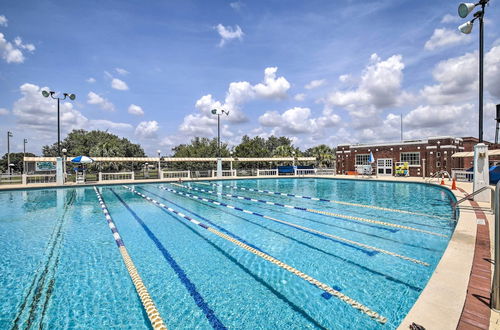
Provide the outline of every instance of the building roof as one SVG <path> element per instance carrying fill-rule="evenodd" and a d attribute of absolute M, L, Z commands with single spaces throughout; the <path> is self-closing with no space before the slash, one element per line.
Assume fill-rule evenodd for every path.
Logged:
<path fill-rule="evenodd" d="M 458 152 L 452 155 L 452 158 L 461 158 L 470 157 L 474 157 L 474 152 L 472 151 L 470 152 Z M 488 150 L 488 156 L 496 156 L 500 155 L 500 149 L 495 149 L 491 150 Z"/>

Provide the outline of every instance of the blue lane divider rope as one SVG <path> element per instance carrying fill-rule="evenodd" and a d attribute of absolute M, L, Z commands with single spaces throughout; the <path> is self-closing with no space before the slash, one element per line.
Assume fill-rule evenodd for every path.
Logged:
<path fill-rule="evenodd" d="M 265 260 L 274 264 L 306 281 L 337 298 L 382 324 L 387 323 L 387 318 L 370 309 L 370 308 L 325 284 L 289 265 L 267 254 L 257 250 L 240 241 L 233 238 L 199 221 L 194 219 L 159 202 L 127 186 L 123 186 L 127 189 L 158 206 L 163 208 L 192 223 L 244 249 Z"/>
<path fill-rule="evenodd" d="M 402 255 L 386 250 L 351 240 L 335 235 L 323 232 L 310 228 L 292 223 L 255 212 L 247 210 L 231 205 L 209 199 L 186 193 L 180 192 L 176 190 L 160 186 L 159 188 L 164 190 L 188 197 L 194 199 L 200 200 L 217 205 L 235 210 L 245 213 L 253 215 L 290 226 L 312 233 L 321 235 L 332 238 L 337 241 L 340 241 L 361 247 L 395 257 L 425 266 L 430 266 L 428 263 L 420 260 Z"/>

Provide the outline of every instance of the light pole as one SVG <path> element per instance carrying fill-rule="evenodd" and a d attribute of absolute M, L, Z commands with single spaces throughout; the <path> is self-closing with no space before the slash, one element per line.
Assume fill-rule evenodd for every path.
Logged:
<path fill-rule="evenodd" d="M 55 91 L 50 91 L 48 92 L 44 90 L 43 89 L 42 94 L 45 97 L 49 97 L 49 96 L 53 99 L 57 99 L 57 116 L 58 136 L 58 156 L 61 157 L 61 151 L 60 130 L 60 100 L 64 100 L 68 97 L 71 100 L 75 100 L 76 96 L 73 94 L 63 93 L 64 97 L 65 98 L 55 97 L 54 98 Z"/>
<path fill-rule="evenodd" d="M 162 178 L 161 177 L 160 173 L 161 171 L 161 150 L 157 150 L 158 158 L 158 179 Z"/>
<path fill-rule="evenodd" d="M 233 152 L 231 149 L 230 154 L 230 159 L 231 157 L 230 164 L 230 172 L 232 177 L 233 173 Z"/>
<path fill-rule="evenodd" d="M 470 34 L 472 30 L 474 21 L 479 18 L 480 29 L 479 36 L 479 138 L 479 143 L 483 142 L 483 71 L 484 47 L 484 16 L 485 6 L 488 4 L 489 0 L 480 0 L 476 3 L 461 3 L 458 8 L 458 13 L 461 18 L 465 18 L 473 11 L 476 6 L 481 6 L 481 9 L 475 13 L 473 19 L 459 26 L 460 31 L 465 34 Z"/>
<path fill-rule="evenodd" d="M 295 166 L 295 158 L 296 152 L 294 151 L 292 151 L 293 162 L 293 166 Z"/>
<path fill-rule="evenodd" d="M 24 159 L 25 158 L 26 150 L 26 145 L 28 142 L 29 141 L 25 138 L 24 137 L 23 144 L 23 173 L 26 173 L 26 163 Z"/>
<path fill-rule="evenodd" d="M 66 167 L 67 153 L 67 149 L 65 148 L 62 149 L 63 159 L 63 171 L 64 183 L 66 180 L 67 176 Z"/>
<path fill-rule="evenodd" d="M 8 172 L 9 176 L 11 174 L 10 157 L 10 138 L 13 137 L 13 133 L 9 131 L 7 133 L 7 162 Z"/>
<path fill-rule="evenodd" d="M 218 125 L 218 130 L 217 151 L 217 177 L 220 178 L 222 177 L 222 166 L 220 140 L 220 116 L 224 114 L 229 116 L 229 111 L 226 111 L 222 109 L 215 109 L 211 110 L 212 114 L 217 115 Z"/>

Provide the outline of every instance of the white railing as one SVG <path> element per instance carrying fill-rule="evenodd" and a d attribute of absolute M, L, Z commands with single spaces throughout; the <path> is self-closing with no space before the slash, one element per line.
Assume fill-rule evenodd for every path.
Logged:
<path fill-rule="evenodd" d="M 208 177 L 212 177 L 212 170 L 199 170 L 197 171 L 191 171 L 190 173 L 190 177 L 193 178 L 199 178 Z"/>
<path fill-rule="evenodd" d="M 236 170 L 222 170 L 222 177 L 227 177 L 236 176 Z M 212 177 L 217 177 L 217 172 L 216 170 L 212 170 Z"/>
<path fill-rule="evenodd" d="M 257 170 L 255 169 L 238 169 L 236 173 L 237 176 L 256 176 L 257 174 Z"/>
<path fill-rule="evenodd" d="M 56 174 L 34 174 L 26 175 L 27 174 L 23 175 L 23 184 L 38 184 L 51 183 L 55 183 L 56 181 Z"/>
<path fill-rule="evenodd" d="M 3 183 L 22 183 L 22 175 L 20 174 L 11 174 L 5 173 L 7 174 L 0 174 L 0 184 Z"/>
<path fill-rule="evenodd" d="M 466 182 L 472 182 L 474 178 L 474 172 L 470 172 L 463 169 L 452 169 L 452 179 L 453 177 L 457 180 L 455 181 Z"/>
<path fill-rule="evenodd" d="M 332 175 L 332 176 L 336 175 L 336 171 L 335 168 L 317 168 L 316 171 L 316 175 L 326 175 L 324 176 Z"/>
<path fill-rule="evenodd" d="M 278 169 L 257 169 L 257 176 L 277 176 L 278 174 Z"/>
<path fill-rule="evenodd" d="M 190 171 L 162 171 L 161 174 L 161 179 L 184 178 L 190 178 L 191 176 Z"/>
<path fill-rule="evenodd" d="M 135 176 L 134 172 L 123 172 L 109 173 L 105 173 L 99 172 L 99 182 L 104 181 L 128 180 L 134 180 Z"/>
<path fill-rule="evenodd" d="M 297 176 L 311 175 L 315 175 L 316 173 L 316 169 L 294 169 L 294 174 Z"/>

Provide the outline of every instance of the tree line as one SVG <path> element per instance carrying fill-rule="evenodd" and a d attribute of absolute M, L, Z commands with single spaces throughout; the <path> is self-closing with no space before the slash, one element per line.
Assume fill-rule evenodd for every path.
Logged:
<path fill-rule="evenodd" d="M 332 167 L 335 160 L 335 149 L 323 144 L 302 151 L 294 145 L 291 139 L 283 136 L 279 137 L 272 136 L 265 138 L 257 136 L 251 137 L 244 135 L 238 145 L 231 147 L 226 143 L 221 143 L 220 157 L 224 157 L 247 158 L 258 157 L 262 158 L 277 157 L 315 157 L 316 161 L 309 165 L 315 165 L 319 167 Z M 74 156 L 83 155 L 91 157 L 145 157 L 146 153 L 140 144 L 134 144 L 129 139 L 119 137 L 106 131 L 95 130 L 89 131 L 78 129 L 69 133 L 61 143 L 61 149 L 66 149 L 68 155 Z M 218 157 L 217 139 L 194 137 L 190 142 L 173 147 L 171 157 Z M 90 166 L 102 171 L 113 170 L 136 170 L 142 168 L 143 164 L 137 163 L 133 164 L 119 163 L 107 163 L 105 164 L 95 164 Z M 216 164 L 208 163 L 177 163 L 167 164 L 173 169 L 191 169 L 196 170 L 213 168 Z M 270 166 L 285 165 L 278 162 L 271 164 L 267 162 L 254 163 L 234 162 L 234 168 L 265 168 Z M 14 172 L 22 172 L 23 164 L 23 153 L 11 153 L 10 157 Z M 42 146 L 42 155 L 46 157 L 57 156 L 58 145 L 54 144 Z M 4 173 L 7 169 L 7 153 L 0 160 L 0 170 Z M 26 153 L 26 156 L 36 156 L 31 153 Z"/>

